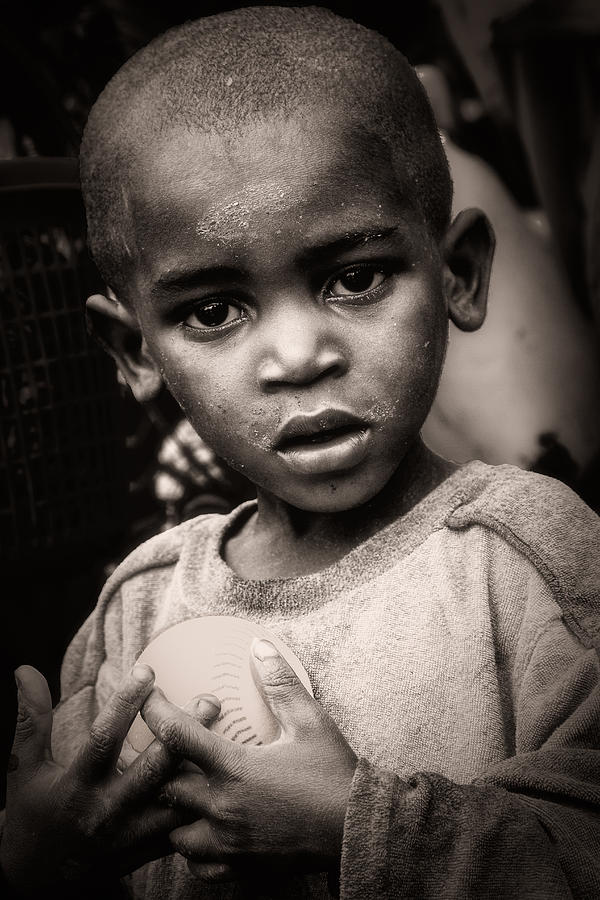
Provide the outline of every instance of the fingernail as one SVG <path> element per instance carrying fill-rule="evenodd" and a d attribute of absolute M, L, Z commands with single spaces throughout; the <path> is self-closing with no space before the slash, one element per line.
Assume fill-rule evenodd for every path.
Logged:
<path fill-rule="evenodd" d="M 146 683 L 154 679 L 154 672 L 148 665 L 137 663 L 133 668 L 131 673 L 133 678 L 134 678 L 141 683 Z"/>
<path fill-rule="evenodd" d="M 279 653 L 273 644 L 269 641 L 262 639 L 255 640 L 252 646 L 252 652 L 257 659 L 262 662 L 270 662 L 279 657 Z"/>
<path fill-rule="evenodd" d="M 43 702 L 41 702 L 35 685 L 28 685 L 29 676 L 27 670 L 28 666 L 20 666 L 14 673 L 15 680 L 17 685 L 18 703 L 23 704 L 34 710 L 44 708 Z"/>
<path fill-rule="evenodd" d="M 26 692 L 24 687 L 23 682 L 18 673 L 19 669 L 14 671 L 14 676 L 17 688 L 18 693 L 26 700 Z"/>
<path fill-rule="evenodd" d="M 193 714 L 199 716 L 208 717 L 212 719 L 220 713 L 221 707 L 218 699 L 211 695 L 209 696 L 201 695 L 192 699 L 191 704 L 193 707 Z"/>

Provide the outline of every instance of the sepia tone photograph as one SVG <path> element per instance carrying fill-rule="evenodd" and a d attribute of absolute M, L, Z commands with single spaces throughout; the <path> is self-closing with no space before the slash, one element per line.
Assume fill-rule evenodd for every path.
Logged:
<path fill-rule="evenodd" d="M 600 7 L 595 0 L 416 0 L 248 5 L 167 0 L 6 0 L 0 11 L 0 701 L 0 896 L 76 900 L 598 900 L 600 888 Z"/>

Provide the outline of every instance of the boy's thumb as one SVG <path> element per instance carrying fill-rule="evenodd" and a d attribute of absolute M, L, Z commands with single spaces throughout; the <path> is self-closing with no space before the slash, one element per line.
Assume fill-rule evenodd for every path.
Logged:
<path fill-rule="evenodd" d="M 23 777 L 33 773 L 45 759 L 51 757 L 52 703 L 50 691 L 46 680 L 40 672 L 31 666 L 21 666 L 15 672 L 18 708 L 16 725 L 9 770 Z"/>
<path fill-rule="evenodd" d="M 285 733 L 292 735 L 304 730 L 315 723 L 319 708 L 291 667 L 271 642 L 263 639 L 255 639 L 251 648 L 253 668 L 256 684 L 265 702 L 275 716 Z"/>

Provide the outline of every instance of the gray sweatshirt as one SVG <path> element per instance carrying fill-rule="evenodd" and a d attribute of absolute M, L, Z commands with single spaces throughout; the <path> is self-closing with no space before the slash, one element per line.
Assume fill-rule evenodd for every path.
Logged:
<path fill-rule="evenodd" d="M 597 647 L 600 643 L 600 520 L 562 484 L 506 466 L 492 468 L 476 461 L 457 471 L 402 518 L 383 529 L 332 566 L 316 574 L 284 580 L 250 581 L 241 579 L 226 565 L 221 552 L 228 533 L 255 510 L 251 501 L 227 516 L 203 516 L 155 537 L 133 552 L 110 577 L 96 609 L 67 650 L 62 673 L 62 698 L 56 712 L 53 746 L 58 762 L 71 760 L 100 707 L 151 639 L 172 624 L 201 615 L 236 615 L 264 624 L 291 647 L 308 672 L 317 700 L 326 708 L 360 759 L 351 790 L 345 825 L 340 884 L 342 900 L 386 898 L 600 898 L 600 695 Z M 136 898 L 328 897 L 328 882 L 324 875 L 269 878 L 204 888 L 192 878 L 182 857 L 174 855 L 135 872 L 128 881 Z"/>

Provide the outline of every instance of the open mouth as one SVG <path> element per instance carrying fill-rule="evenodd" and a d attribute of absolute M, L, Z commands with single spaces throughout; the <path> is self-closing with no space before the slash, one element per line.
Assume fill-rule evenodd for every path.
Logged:
<path fill-rule="evenodd" d="M 324 430 L 320 430 L 311 434 L 301 434 L 290 437 L 284 440 L 278 447 L 281 452 L 298 447 L 329 443 L 338 439 L 343 438 L 360 430 L 355 423 L 341 426 Z"/>
<path fill-rule="evenodd" d="M 281 430 L 274 448 L 279 456 L 289 470 L 299 475 L 320 475 L 352 469 L 364 459 L 369 447 L 371 429 L 368 424 L 343 410 L 329 409 L 318 413 L 296 416 L 290 419 Z"/>

